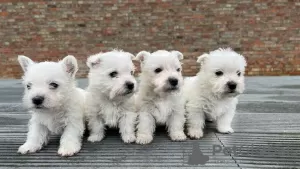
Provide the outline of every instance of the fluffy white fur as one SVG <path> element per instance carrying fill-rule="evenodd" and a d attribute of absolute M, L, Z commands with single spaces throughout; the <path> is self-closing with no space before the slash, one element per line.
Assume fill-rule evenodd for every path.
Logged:
<path fill-rule="evenodd" d="M 140 78 L 141 81 L 137 95 L 136 103 L 138 115 L 137 136 L 136 142 L 139 144 L 145 144 L 150 143 L 153 139 L 153 134 L 155 130 L 156 124 L 166 124 L 170 138 L 175 141 L 181 141 L 186 139 L 186 135 L 184 133 L 184 125 L 185 121 L 184 112 L 184 103 L 181 96 L 182 96 L 181 90 L 183 79 L 181 73 L 181 65 L 180 60 L 183 59 L 183 55 L 177 51 L 167 52 L 169 51 L 160 50 L 151 54 L 148 52 L 142 51 L 136 55 L 137 59 L 141 61 L 141 66 L 142 72 Z M 176 86 L 170 84 L 169 78 L 178 80 L 178 83 Z"/>
<path fill-rule="evenodd" d="M 134 67 L 132 60 L 135 57 L 130 53 L 118 50 L 114 50 L 109 52 L 96 54 L 88 58 L 87 64 L 90 69 L 89 74 L 89 85 L 87 89 L 86 104 L 88 126 L 90 131 L 90 135 L 87 140 L 92 142 L 101 141 L 104 137 L 105 126 L 112 127 L 119 127 L 120 133 L 123 141 L 126 143 L 134 142 L 136 138 L 135 135 L 135 126 L 137 114 L 135 113 L 134 99 L 133 95 L 137 88 L 136 80 L 133 75 Z M 131 89 L 128 88 L 127 84 L 132 84 Z"/>
<path fill-rule="evenodd" d="M 228 48 L 229 49 L 218 49 L 207 54 L 207 53 L 200 56 L 197 61 L 201 66 L 199 73 L 194 77 L 185 79 L 184 94 L 186 104 L 187 118 L 187 129 L 189 137 L 198 139 L 203 136 L 203 130 L 205 123 L 205 118 L 216 121 L 217 129 L 220 133 L 233 133 L 234 131 L 231 126 L 231 123 L 235 113 L 239 94 L 243 93 L 244 89 L 244 75 L 246 64 L 245 58 L 241 55 Z M 235 83 L 237 87 L 233 87 Z"/>
<path fill-rule="evenodd" d="M 78 69 L 76 58 L 69 55 L 59 62 L 46 62 L 36 63 L 26 56 L 19 56 L 18 60 L 21 66 L 24 71 L 23 82 L 25 89 L 23 100 L 24 105 L 28 108 L 32 116 L 29 122 L 29 129 L 26 142 L 21 146 L 19 148 L 18 152 L 22 154 L 31 153 L 35 152 L 39 150 L 48 143 L 50 133 L 56 133 L 54 134 L 62 133 L 58 154 L 62 156 L 70 156 L 80 151 L 84 129 L 84 122 L 83 118 L 84 112 L 84 92 L 82 89 L 76 88 L 75 81 L 75 75 Z"/>

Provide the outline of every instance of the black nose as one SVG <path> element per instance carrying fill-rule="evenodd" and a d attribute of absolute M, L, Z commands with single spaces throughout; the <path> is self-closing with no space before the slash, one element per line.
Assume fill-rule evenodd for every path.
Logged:
<path fill-rule="evenodd" d="M 169 78 L 168 80 L 171 86 L 177 86 L 178 84 L 178 79 L 174 78 Z"/>
<path fill-rule="evenodd" d="M 126 82 L 125 84 L 127 88 L 127 89 L 132 90 L 134 87 L 134 83 L 130 82 Z"/>
<path fill-rule="evenodd" d="M 44 99 L 44 97 L 42 96 L 37 96 L 32 99 L 33 104 L 37 105 L 41 105 L 43 103 Z"/>
<path fill-rule="evenodd" d="M 235 90 L 237 86 L 238 85 L 234 82 L 232 81 L 228 81 L 230 82 L 227 82 L 227 85 L 230 90 Z"/>

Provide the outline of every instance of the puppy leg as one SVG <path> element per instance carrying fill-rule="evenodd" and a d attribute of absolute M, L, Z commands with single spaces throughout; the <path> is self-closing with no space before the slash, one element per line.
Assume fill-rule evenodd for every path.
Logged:
<path fill-rule="evenodd" d="M 88 127 L 90 132 L 90 136 L 88 137 L 88 141 L 93 142 L 100 141 L 104 138 L 105 134 L 105 126 L 102 118 L 98 116 L 93 116 L 88 118 Z"/>
<path fill-rule="evenodd" d="M 188 135 L 192 138 L 198 139 L 202 137 L 203 137 L 203 130 L 205 123 L 205 114 L 202 110 L 201 108 L 191 107 L 193 106 L 187 106 L 187 127 Z"/>
<path fill-rule="evenodd" d="M 31 119 L 29 123 L 29 131 L 27 135 L 27 139 L 25 143 L 21 146 L 19 147 L 18 152 L 22 154 L 31 153 L 33 153 L 41 149 L 43 145 L 43 144 L 47 144 L 49 136 L 49 131 L 47 127 Z"/>
<path fill-rule="evenodd" d="M 137 114 L 134 112 L 127 112 L 120 118 L 119 123 L 119 127 L 122 139 L 125 143 L 129 143 L 134 142 L 136 138 L 135 135 L 135 127 Z"/>
<path fill-rule="evenodd" d="M 174 111 L 171 115 L 169 119 L 167 120 L 167 124 L 168 130 L 171 140 L 176 141 L 181 141 L 186 140 L 186 135 L 184 133 L 184 125 L 185 121 L 184 112 L 183 108 L 180 112 L 178 111 Z"/>
<path fill-rule="evenodd" d="M 234 131 L 231 126 L 231 123 L 233 119 L 235 112 L 235 110 L 230 110 L 232 111 L 227 112 L 221 116 L 217 118 L 217 130 L 221 133 L 233 133 Z"/>
<path fill-rule="evenodd" d="M 64 156 L 71 156 L 80 151 L 82 143 L 82 138 L 84 131 L 84 122 L 83 118 L 73 118 L 75 119 L 70 119 L 61 137 L 60 142 L 60 146 L 58 152 L 59 155 Z"/>
<path fill-rule="evenodd" d="M 136 143 L 141 144 L 146 144 L 150 143 L 153 139 L 153 133 L 155 129 L 155 120 L 153 116 L 149 113 L 144 111 L 139 113 L 138 117 L 137 134 Z"/>

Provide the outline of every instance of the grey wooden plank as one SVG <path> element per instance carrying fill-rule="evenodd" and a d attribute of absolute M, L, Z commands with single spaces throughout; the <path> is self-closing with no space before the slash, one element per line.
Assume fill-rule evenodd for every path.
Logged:
<path fill-rule="evenodd" d="M 300 104 L 297 102 L 271 102 L 255 101 L 251 102 L 243 101 L 238 102 L 237 111 L 239 113 L 245 113 L 243 112 L 250 113 L 300 113 Z M 23 103 L 0 103 L 0 114 L 8 113 L 12 114 L 19 113 L 24 114 L 28 114 L 22 104 Z"/>
<path fill-rule="evenodd" d="M 300 96 L 299 98 L 300 93 L 297 95 L 291 94 L 287 95 L 275 94 L 263 94 L 265 95 L 259 94 L 242 94 L 239 98 L 240 101 L 247 102 L 258 102 L 256 101 L 265 102 L 278 102 L 276 103 L 285 102 L 283 103 L 291 102 L 300 103 Z"/>
<path fill-rule="evenodd" d="M 56 153 L 59 141 L 59 136 L 52 136 L 49 145 L 36 154 L 24 155 L 20 155 L 16 153 L 17 149 L 26 139 L 27 124 L 29 115 L 22 107 L 21 101 L 22 89 L 21 80 L 0 80 L 0 168 L 109 168 L 223 168 L 299 168 L 300 139 L 299 116 L 300 109 L 299 104 L 300 85 L 299 84 L 300 77 L 246 77 L 247 89 L 244 95 L 240 96 L 240 102 L 238 106 L 238 112 L 233 122 L 233 127 L 236 133 L 230 135 L 226 135 L 215 133 L 214 123 L 208 123 L 204 138 L 198 141 L 192 140 L 188 140 L 184 142 L 172 142 L 168 138 L 164 128 L 160 128 L 157 132 L 153 143 L 149 145 L 123 144 L 117 130 L 108 130 L 107 136 L 102 142 L 94 144 L 87 142 L 85 137 L 82 151 L 74 157 L 64 158 L 59 157 Z M 189 165 L 188 162 L 189 157 L 192 153 L 192 146 L 194 142 L 199 142 L 199 147 L 203 154 L 208 155 L 211 159 L 204 165 Z M 244 156 L 239 156 L 220 154 L 213 155 L 213 145 L 218 146 L 235 146 L 246 145 L 241 151 Z M 260 146 L 271 146 L 274 150 L 279 150 L 288 146 L 289 144 L 288 155 L 278 156 L 272 154 L 263 155 L 256 152 L 248 153 Z M 84 88 L 87 84 L 87 79 L 79 79 L 79 85 Z M 254 148 L 249 146 L 253 144 Z"/>
<path fill-rule="evenodd" d="M 267 113 L 237 113 L 234 118 L 232 126 L 235 132 L 258 133 L 299 133 L 300 129 L 300 125 L 299 121 L 300 117 L 300 114 L 290 113 L 277 113 L 273 114 Z M 0 114 L 0 133 L 14 132 L 18 132 L 22 133 L 27 131 L 27 124 L 29 115 L 15 115 L 9 116 Z M 207 128 L 215 129 L 215 123 L 207 123 Z"/>
<path fill-rule="evenodd" d="M 169 140 L 164 128 L 159 128 L 153 143 L 146 145 L 124 144 L 119 137 L 117 130 L 109 130 L 105 139 L 99 143 L 91 143 L 87 142 L 85 137 L 82 151 L 73 157 L 63 158 L 59 157 L 56 153 L 59 141 L 59 136 L 52 136 L 48 145 L 38 153 L 27 155 L 20 155 L 16 153 L 18 146 L 22 144 L 26 138 L 25 133 L 15 133 L 8 135 L 4 138 L 2 136 L 6 134 L 2 132 L 0 139 L 0 155 L 0 164 L 4 167 L 47 167 L 51 168 L 76 166 L 77 167 L 95 167 L 99 168 L 114 167 L 144 167 L 157 168 L 155 167 L 184 168 L 202 167 L 209 168 L 236 168 L 237 166 L 231 158 L 227 156 L 213 156 L 204 166 L 198 165 L 196 166 L 188 164 L 188 159 L 192 152 L 192 145 L 195 140 L 190 140 L 183 142 L 173 142 Z M 211 153 L 212 144 L 221 144 L 213 132 L 208 131 L 203 139 L 197 141 L 202 152 L 205 154 Z"/>
<path fill-rule="evenodd" d="M 252 113 L 238 113 L 235 117 L 233 123 L 233 128 L 234 128 L 236 132 L 251 133 L 255 132 L 260 133 L 299 133 L 300 129 L 300 125 L 299 121 L 300 117 L 300 113 L 297 114 L 293 113 L 277 113 L 273 114 L 269 113 L 258 113 L 260 114 Z"/>
<path fill-rule="evenodd" d="M 102 166 L 94 166 L 92 163 L 91 165 L 87 167 L 88 166 L 83 166 L 83 167 L 78 165 L 77 167 L 77 164 L 75 168 L 75 166 L 71 166 L 57 167 L 60 168 L 67 168 L 74 169 L 72 168 L 81 169 L 93 169 L 102 168 L 119 169 L 139 169 L 143 168 L 156 169 L 171 169 L 175 167 L 160 167 L 146 166 L 140 167 L 142 166 L 116 166 L 112 167 Z M 218 166 L 214 167 L 208 167 L 211 169 L 234 169 L 231 167 L 221 166 Z M 191 169 L 196 168 L 194 169 L 201 168 L 205 168 L 203 167 L 179 167 L 182 169 Z M 39 166 L 34 168 L 43 169 L 49 169 L 49 167 L 43 167 Z M 28 169 L 32 169 L 32 167 L 26 167 L 22 166 L 17 168 Z M 1 169 L 9 169 L 12 167 L 1 167 Z M 55 169 L 55 167 L 51 167 L 51 169 Z"/>
<path fill-rule="evenodd" d="M 240 113 L 300 113 L 300 104 L 297 102 L 264 102 L 260 101 L 252 102 L 248 102 L 242 101 L 241 103 L 240 101 L 237 107 L 237 112 Z"/>
<path fill-rule="evenodd" d="M 237 162 L 241 168 L 300 168 L 300 134 L 283 134 L 285 133 L 273 134 L 243 133 L 235 133 L 231 135 L 227 135 L 217 134 L 217 136 L 223 144 L 223 151 L 226 146 L 228 150 L 236 145 L 236 153 L 231 149 L 231 155 Z"/>
<path fill-rule="evenodd" d="M 240 113 L 291 113 L 300 113 L 300 104 L 297 102 L 272 102 L 254 101 L 250 102 L 246 101 L 240 101 L 238 104 L 237 108 L 237 112 Z M 18 114 L 28 114 L 25 108 L 23 108 L 23 104 L 21 103 L 0 103 L 0 114 L 9 114 L 7 113 L 13 114 L 17 113 Z"/>
<path fill-rule="evenodd" d="M 300 131 L 300 125 L 299 121 L 300 117 L 300 113 L 237 113 L 234 118 L 232 123 L 232 127 L 236 133 L 264 133 L 266 134 L 269 133 L 299 133 Z M 215 129 L 216 127 L 215 123 L 207 123 L 206 127 L 210 129 Z"/>
<path fill-rule="evenodd" d="M 24 108 L 22 103 L 12 102 L 14 103 L 1 103 L 0 101 L 0 110 L 1 114 L 11 112 L 20 112 L 25 114 L 26 113 L 27 113 L 25 108 Z"/>

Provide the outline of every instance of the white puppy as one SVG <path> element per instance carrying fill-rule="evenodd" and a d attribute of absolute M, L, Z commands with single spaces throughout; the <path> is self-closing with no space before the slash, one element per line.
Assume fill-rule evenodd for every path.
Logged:
<path fill-rule="evenodd" d="M 142 51 L 136 55 L 137 59 L 141 61 L 141 66 L 142 72 L 140 77 L 141 82 L 136 101 L 138 115 L 137 136 L 137 143 L 142 144 L 150 143 L 153 139 L 153 134 L 155 130 L 156 123 L 161 124 L 166 124 L 170 136 L 172 140 L 177 141 L 185 140 L 186 136 L 184 133 L 184 125 L 185 121 L 184 112 L 184 103 L 181 96 L 181 90 L 183 79 L 181 73 L 181 64 L 179 60 L 183 59 L 182 53 L 175 51 L 167 52 L 169 51 L 160 50 L 151 54 L 148 52 Z"/>
<path fill-rule="evenodd" d="M 132 60 L 134 57 L 131 53 L 115 50 L 109 52 L 97 54 L 89 57 L 87 61 L 87 64 L 90 69 L 89 74 L 89 85 L 87 89 L 86 104 L 88 126 L 90 131 L 90 135 L 87 140 L 92 142 L 101 141 L 104 137 L 105 125 L 112 127 L 119 127 L 122 139 L 126 143 L 135 142 L 135 131 L 136 115 L 133 95 L 137 88 L 136 81 L 133 75 L 134 71 L 134 66 Z"/>
<path fill-rule="evenodd" d="M 185 79 L 184 94 L 186 104 L 187 118 L 187 125 L 188 135 L 192 138 L 198 139 L 203 136 L 203 130 L 205 123 L 205 115 L 210 119 L 215 120 L 217 124 L 217 130 L 221 133 L 232 133 L 234 132 L 231 126 L 231 123 L 235 113 L 238 100 L 237 96 L 244 91 L 244 75 L 246 64 L 245 58 L 241 55 L 229 49 L 220 49 L 213 51 L 208 54 L 206 53 L 200 56 L 196 62 L 200 63 L 201 68 L 197 76 Z"/>
<path fill-rule="evenodd" d="M 23 154 L 36 152 L 42 148 L 42 146 L 47 144 L 51 132 L 57 134 L 62 132 L 58 154 L 62 156 L 70 156 L 76 154 L 81 149 L 81 145 L 84 128 L 84 107 L 83 100 L 84 94 L 82 89 L 76 88 L 75 81 L 75 75 L 78 69 L 77 60 L 72 56 L 66 56 L 61 62 L 46 62 L 36 63 L 26 56 L 19 56 L 18 60 L 24 72 L 23 83 L 25 87 L 25 91 L 23 99 L 24 104 L 29 110 L 32 116 L 29 122 L 29 129 L 26 142 L 19 148 L 18 152 Z"/>

